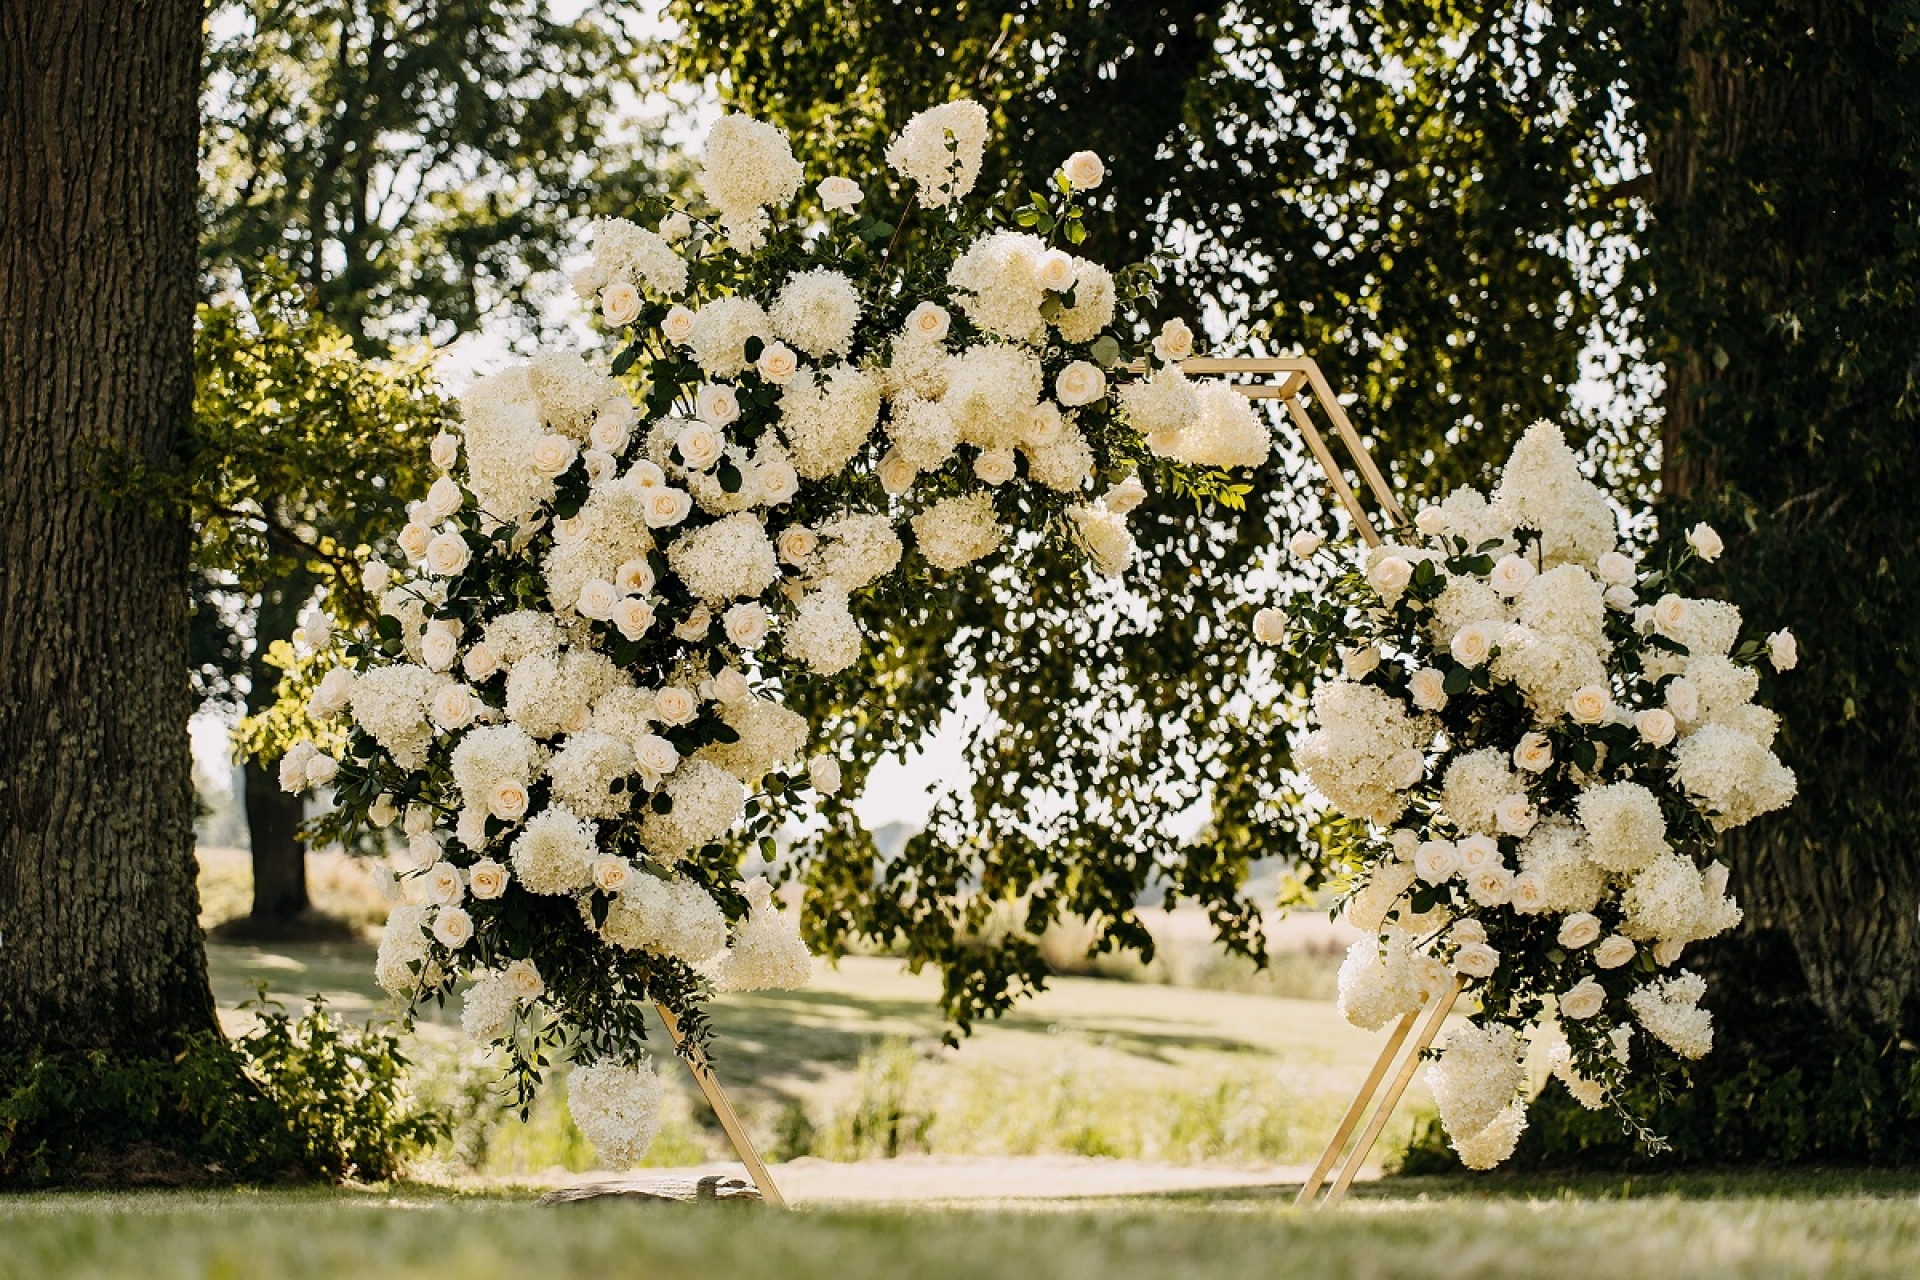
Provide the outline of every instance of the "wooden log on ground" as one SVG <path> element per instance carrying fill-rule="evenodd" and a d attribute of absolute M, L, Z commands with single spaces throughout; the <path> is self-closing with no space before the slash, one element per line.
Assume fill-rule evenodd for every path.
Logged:
<path fill-rule="evenodd" d="M 726 1175 L 709 1175 L 698 1177 L 663 1175 L 638 1175 L 559 1189 L 543 1195 L 538 1202 L 542 1205 L 558 1205 L 614 1197 L 654 1202 L 742 1201 L 759 1203 L 762 1199 L 759 1190 L 750 1181 Z"/>

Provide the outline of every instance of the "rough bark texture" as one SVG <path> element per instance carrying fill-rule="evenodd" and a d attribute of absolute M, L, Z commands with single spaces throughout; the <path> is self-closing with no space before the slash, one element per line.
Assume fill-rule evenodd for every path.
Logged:
<path fill-rule="evenodd" d="M 191 413 L 200 6 L 198 0 L 140 0 L 122 4 L 37 0 L 0 10 L 0 762 L 0 1052 L 87 1048 L 149 1053 L 215 1024 L 197 918 L 188 735 L 187 620 L 188 529 L 127 504 L 108 509 L 96 494 L 92 462 L 101 449 L 124 449 L 157 464 L 171 452 Z"/>
<path fill-rule="evenodd" d="M 1920 715 L 1914 707 L 1916 588 L 1909 562 L 1916 465 L 1909 395 L 1913 341 L 1909 236 L 1915 201 L 1901 118 L 1913 83 L 1874 7 L 1854 0 L 1791 0 L 1766 6 L 1690 0 L 1673 6 L 1671 81 L 1680 91 L 1653 138 L 1657 322 L 1667 334 L 1663 495 L 1679 524 L 1707 511 L 1731 533 L 1724 585 L 1763 629 L 1787 623 L 1802 639 L 1803 668 L 1780 681 L 1774 701 L 1785 722 L 1779 750 L 1803 781 L 1794 809 L 1731 834 L 1725 847 L 1747 915 L 1746 936 L 1700 958 L 1729 982 L 1754 983 L 1753 956 L 1769 955 L 1775 997 L 1810 997 L 1829 1022 L 1883 1036 L 1911 1031 L 1920 994 L 1920 872 L 1911 817 L 1920 800 Z M 1802 975 L 1784 973 L 1782 960 L 1797 955 Z"/>
<path fill-rule="evenodd" d="M 244 768 L 244 800 L 253 875 L 253 896 L 249 922 L 257 928 L 271 929 L 302 917 L 310 907 L 304 848 L 298 833 L 304 814 L 303 799 L 280 789 L 274 764 L 249 758 Z M 263 660 L 269 637 L 283 637 L 292 634 L 299 605 L 310 594 L 311 582 L 302 575 L 293 582 L 276 582 L 265 591 L 255 617 L 254 652 L 248 665 L 247 713 L 260 714 L 274 703 L 281 673 Z"/>

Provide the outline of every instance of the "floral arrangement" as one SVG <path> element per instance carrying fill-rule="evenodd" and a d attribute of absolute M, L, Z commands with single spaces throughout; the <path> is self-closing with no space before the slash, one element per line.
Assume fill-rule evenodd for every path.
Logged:
<path fill-rule="evenodd" d="M 1449 1037 L 1426 1072 L 1448 1136 L 1467 1166 L 1491 1168 L 1512 1153 L 1526 1124 L 1525 1058 L 1529 1036 L 1547 1044 L 1554 1075 L 1590 1110 L 1612 1104 L 1645 1140 L 1658 1141 L 1620 1100 L 1628 1069 L 1662 1069 L 1709 1052 L 1713 1032 L 1701 978 L 1677 967 L 1688 944 L 1726 931 L 1742 918 L 1713 849 L 1717 834 L 1788 804 L 1796 779 L 1771 750 L 1779 721 L 1757 698 L 1770 679 L 1798 662 L 1791 633 L 1743 641 L 1737 608 L 1687 591 L 1690 567 L 1721 555 L 1722 540 L 1703 524 L 1663 569 L 1640 564 L 1620 544 L 1614 507 L 1583 477 L 1558 428 L 1541 422 L 1520 439 L 1491 497 L 1459 489 L 1325 584 L 1255 618 L 1258 639 L 1301 644 L 1310 659 L 1340 672 L 1312 691 L 1313 729 L 1296 745 L 1295 761 L 1344 822 L 1341 853 L 1354 872 L 1343 910 L 1367 936 L 1353 945 L 1339 974 L 1340 1010 L 1356 1026 L 1378 1029 L 1460 982 L 1479 1010 Z M 1323 554 L 1321 539 L 1302 532 L 1290 548 L 1302 560 Z"/>
<path fill-rule="evenodd" d="M 659 1082 L 644 1051 L 646 1004 L 662 1003 L 697 1043 L 707 1034 L 700 1006 L 712 991 L 792 986 L 809 976 L 810 955 L 765 878 L 738 878 L 749 850 L 772 861 L 777 825 L 812 793 L 839 789 L 839 760 L 782 701 L 797 682 L 849 672 L 865 642 L 849 602 L 861 592 L 925 589 L 932 579 L 1045 537 L 1070 542 L 1099 574 L 1121 574 L 1134 553 L 1126 518 L 1151 480 L 1198 499 L 1242 494 L 1221 468 L 1257 464 L 1269 451 L 1268 427 L 1230 388 L 1188 381 L 1176 364 L 1192 352 L 1192 331 L 1170 321 L 1144 352 L 1145 377 L 1118 384 L 1117 367 L 1135 348 L 1120 308 L 1151 289 L 1147 270 L 1112 271 L 1065 248 L 1082 242 L 1081 202 L 1105 177 L 1091 152 L 1071 157 L 1044 193 L 970 209 L 987 133 L 986 111 L 964 100 L 916 116 L 886 150 L 906 207 L 892 224 L 860 213 L 868 190 L 848 176 L 827 176 L 804 201 L 802 171 L 781 131 L 741 114 L 720 119 L 707 140 L 699 183 L 708 207 L 665 210 L 654 226 L 603 219 L 574 286 L 616 340 L 608 370 L 561 350 L 476 381 L 462 398 L 462 428 L 432 441 L 439 477 L 397 538 L 408 563 L 367 562 L 362 583 L 381 608 L 372 631 L 338 636 L 320 612 L 307 618 L 313 738 L 283 758 L 283 787 L 329 787 L 338 803 L 321 832 L 345 839 L 398 824 L 410 856 L 377 959 L 380 984 L 416 1006 L 466 979 L 464 1029 L 506 1050 L 522 1108 L 555 1052 L 571 1054 L 570 1109 L 603 1157 L 629 1163 L 658 1127 Z"/>

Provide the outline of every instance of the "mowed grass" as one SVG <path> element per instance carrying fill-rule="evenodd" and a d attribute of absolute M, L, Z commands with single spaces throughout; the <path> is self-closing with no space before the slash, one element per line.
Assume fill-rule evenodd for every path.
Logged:
<path fill-rule="evenodd" d="M 1377 1184 L 1334 1212 L 1295 1212 L 1274 1192 L 1022 1208 L 817 1207 L 783 1212 L 756 1205 L 597 1203 L 544 1208 L 519 1195 L 463 1196 L 423 1190 L 283 1193 L 63 1194 L 0 1200 L 0 1280 L 121 1280 L 235 1280 L 353 1276 L 358 1280 L 563 1280 L 662 1275 L 688 1280 L 762 1274 L 784 1280 L 1041 1276 L 1056 1280 L 1273 1275 L 1533 1277 L 1908 1277 L 1920 1273 L 1920 1176 L 1830 1176 L 1553 1182 L 1508 1179 Z"/>

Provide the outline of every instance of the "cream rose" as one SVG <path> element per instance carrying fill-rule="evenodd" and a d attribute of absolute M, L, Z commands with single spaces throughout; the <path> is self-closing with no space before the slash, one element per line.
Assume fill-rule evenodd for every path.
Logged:
<path fill-rule="evenodd" d="M 1056 293 L 1064 293 L 1072 288 L 1077 272 L 1072 256 L 1058 248 L 1044 252 L 1038 262 L 1037 273 L 1038 279 L 1043 288 Z"/>
<path fill-rule="evenodd" d="M 1539 914 L 1547 908 L 1547 882 L 1538 874 L 1529 872 L 1520 874 L 1513 879 L 1509 897 L 1509 905 L 1519 914 Z"/>
<path fill-rule="evenodd" d="M 793 525 L 782 531 L 777 539 L 777 546 L 780 557 L 788 563 L 797 566 L 803 565 L 818 547 L 818 536 L 804 525 Z"/>
<path fill-rule="evenodd" d="M 1297 532 L 1289 539 L 1288 548 L 1291 555 L 1300 560 L 1311 559 L 1324 544 L 1324 539 L 1316 533 L 1310 531 L 1302 530 Z"/>
<path fill-rule="evenodd" d="M 1501 558 L 1494 566 L 1489 576 L 1489 584 L 1502 596 L 1511 597 L 1516 595 L 1534 579 L 1536 572 L 1533 565 L 1521 556 L 1510 554 Z"/>
<path fill-rule="evenodd" d="M 1092 151 L 1082 150 L 1071 154 L 1062 166 L 1061 171 L 1075 191 L 1089 191 L 1097 189 L 1104 181 L 1105 167 L 1100 157 Z"/>
<path fill-rule="evenodd" d="M 399 816 L 399 811 L 391 795 L 382 792 L 369 808 L 368 817 L 371 824 L 377 829 L 383 829 L 391 825 Z"/>
<path fill-rule="evenodd" d="M 837 758 L 827 755 L 819 755 L 812 758 L 808 764 L 809 779 L 815 789 L 825 795 L 833 795 L 838 793 L 842 785 L 842 775 L 840 763 Z"/>
<path fill-rule="evenodd" d="M 1622 585 L 1608 586 L 1603 594 L 1604 603 L 1610 608 L 1623 613 L 1633 609 L 1638 600 L 1632 587 Z"/>
<path fill-rule="evenodd" d="M 1769 661 L 1776 671 L 1784 673 L 1795 669 L 1798 664 L 1798 650 L 1796 638 L 1789 629 L 1781 629 L 1768 637 Z"/>
<path fill-rule="evenodd" d="M 1484 907 L 1493 907 L 1503 905 L 1509 900 L 1514 877 L 1512 872 L 1504 866 L 1491 864 L 1474 870 L 1465 878 L 1469 893 L 1475 902 Z"/>
<path fill-rule="evenodd" d="M 517 999 L 524 1003 L 538 998 L 545 993 L 545 984 L 533 961 L 521 958 L 508 965 L 504 974 Z"/>
<path fill-rule="evenodd" d="M 1418 785 L 1424 777 L 1426 762 L 1423 753 L 1416 748 L 1408 748 L 1394 754 L 1386 763 L 1387 773 L 1395 788 L 1405 790 Z"/>
<path fill-rule="evenodd" d="M 763 378 L 776 384 L 784 385 L 792 379 L 799 367 L 799 360 L 795 351 L 783 342 L 776 341 L 764 347 L 755 366 Z"/>
<path fill-rule="evenodd" d="M 794 468 L 786 460 L 775 458 L 760 464 L 756 470 L 756 477 L 760 504 L 768 506 L 781 505 L 794 499 L 798 492 L 798 477 Z"/>
<path fill-rule="evenodd" d="M 1411 863 L 1416 853 L 1420 842 L 1418 834 L 1409 829 L 1401 828 L 1393 831 L 1388 839 L 1398 861 Z"/>
<path fill-rule="evenodd" d="M 740 407 L 736 393 L 730 385 L 707 383 L 699 387 L 695 402 L 697 415 L 715 441 L 711 452 L 701 453 L 706 462 L 695 462 L 682 453 L 685 464 L 697 470 L 703 470 L 718 458 L 721 445 L 713 429 L 726 427 L 740 417 Z M 679 434 L 683 441 L 697 427 L 689 426 Z"/>
<path fill-rule="evenodd" d="M 465 498 L 459 483 L 449 476 L 440 476 L 431 486 L 425 499 L 428 510 L 438 520 L 445 520 L 460 509 Z"/>
<path fill-rule="evenodd" d="M 1361 680 L 1378 668 L 1381 658 L 1380 650 L 1373 645 L 1343 647 L 1339 652 L 1343 673 L 1350 680 Z"/>
<path fill-rule="evenodd" d="M 471 552 L 464 538 L 457 532 L 450 530 L 435 536 L 427 545 L 424 561 L 427 568 L 433 574 L 444 577 L 456 575 L 465 569 L 470 562 Z"/>
<path fill-rule="evenodd" d="M 835 175 L 826 178 L 817 185 L 816 192 L 826 210 L 838 212 L 850 211 L 860 204 L 864 197 L 863 189 L 856 181 L 844 176 Z"/>
<path fill-rule="evenodd" d="M 1390 555 L 1381 558 L 1367 573 L 1368 582 L 1383 598 L 1394 599 L 1404 592 L 1412 577 L 1412 565 L 1402 557 Z"/>
<path fill-rule="evenodd" d="M 421 640 L 422 662 L 431 671 L 444 672 L 452 666 L 458 654 L 458 641 L 450 631 L 437 622 L 429 625 Z"/>
<path fill-rule="evenodd" d="M 426 548 L 433 536 L 431 529 L 425 525 L 417 522 L 410 522 L 401 530 L 397 540 L 400 547 L 409 560 L 417 563 L 424 557 Z"/>
<path fill-rule="evenodd" d="M 613 478 L 617 470 L 617 461 L 610 453 L 597 449 L 589 449 L 583 452 L 582 457 L 590 484 L 597 486 Z"/>
<path fill-rule="evenodd" d="M 1080 360 L 1069 364 L 1057 375 L 1054 387 L 1056 397 L 1062 406 L 1071 408 L 1095 403 L 1107 395 L 1107 381 L 1105 373 L 1098 365 L 1090 361 Z"/>
<path fill-rule="evenodd" d="M 668 686 L 658 691 L 655 698 L 655 713 L 660 721 L 671 726 L 679 726 L 691 722 L 697 714 L 697 701 L 691 690 L 678 686 Z"/>
<path fill-rule="evenodd" d="M 648 561 L 642 556 L 622 562 L 616 569 L 613 581 L 622 593 L 646 595 L 653 591 L 656 584 L 655 575 Z"/>
<path fill-rule="evenodd" d="M 633 746 L 636 763 L 643 775 L 654 785 L 676 768 L 679 762 L 678 752 L 672 743 L 663 737 L 653 734 L 642 734 L 634 740 Z"/>
<path fill-rule="evenodd" d="M 1635 726 L 1642 739 L 1654 747 L 1664 747 L 1673 740 L 1677 728 L 1675 718 L 1669 711 L 1657 707 L 1639 712 L 1635 718 Z"/>
<path fill-rule="evenodd" d="M 1636 566 L 1631 558 L 1619 551 L 1609 551 L 1600 556 L 1596 564 L 1597 574 L 1601 581 L 1609 585 L 1632 586 L 1637 579 Z"/>
<path fill-rule="evenodd" d="M 929 301 L 921 303 L 908 315 L 905 326 L 907 331 L 920 338 L 931 341 L 941 341 L 947 336 L 950 326 L 950 316 L 945 308 Z"/>
<path fill-rule="evenodd" d="M 434 438 L 430 446 L 430 457 L 434 466 L 443 471 L 451 469 L 457 461 L 459 452 L 459 438 L 451 432 L 441 431 Z"/>
<path fill-rule="evenodd" d="M 1016 472 L 1015 457 L 1011 449 L 983 450 L 975 460 L 974 469 L 976 477 L 989 486 L 1000 486 L 1011 480 Z"/>
<path fill-rule="evenodd" d="M 611 583 L 598 578 L 589 580 L 582 586 L 576 602 L 576 610 L 581 616 L 597 621 L 608 621 L 620 599 L 620 591 Z"/>
<path fill-rule="evenodd" d="M 663 485 L 647 489 L 644 505 L 644 514 L 646 522 L 650 528 L 666 528 L 678 525 L 690 514 L 692 505 L 691 497 L 685 490 Z"/>
<path fill-rule="evenodd" d="M 885 492 L 892 496 L 901 496 L 909 490 L 919 475 L 917 469 L 900 455 L 897 449 L 890 449 L 882 458 L 878 466 L 878 476 Z"/>
<path fill-rule="evenodd" d="M 328 671 L 317 688 L 314 701 L 308 705 L 318 720 L 330 719 L 346 708 L 350 702 L 356 679 L 355 673 L 347 667 L 335 667 Z M 315 709 L 315 701 L 320 709 Z"/>
<path fill-rule="evenodd" d="M 704 642 L 711 625 L 712 615 L 707 605 L 700 604 L 690 611 L 686 618 L 674 628 L 673 633 L 676 637 L 691 643 Z"/>
<path fill-rule="evenodd" d="M 1417 876 L 1427 883 L 1436 885 L 1451 879 L 1461 867 L 1461 859 L 1458 849 L 1452 842 L 1437 839 L 1421 842 L 1414 854 L 1414 865 Z"/>
<path fill-rule="evenodd" d="M 556 542 L 564 545 L 576 543 L 584 538 L 588 527 L 586 517 L 577 515 L 554 520 L 553 525 L 553 535 Z"/>
<path fill-rule="evenodd" d="M 1684 951 L 1686 943 L 1675 940 L 1661 940 L 1654 945 L 1653 952 L 1654 960 L 1659 967 L 1666 968 L 1678 962 Z"/>
<path fill-rule="evenodd" d="M 1500 957 L 1498 952 L 1484 942 L 1475 942 L 1458 947 L 1454 957 L 1453 966 L 1455 971 L 1467 977 L 1483 979 L 1489 977 L 1498 969 Z"/>
<path fill-rule="evenodd" d="M 1697 687 L 1690 681 L 1682 677 L 1674 680 L 1666 687 L 1665 699 L 1668 708 L 1677 720 L 1684 723 L 1693 720 L 1699 712 L 1699 696 Z"/>
<path fill-rule="evenodd" d="M 465 728 L 472 723 L 477 709 L 476 700 L 471 690 L 464 684 L 450 683 L 438 691 L 433 700 L 431 708 L 431 716 L 435 723 L 445 730 L 456 731 Z"/>
<path fill-rule="evenodd" d="M 578 452 L 576 444 L 566 436 L 555 434 L 546 434 L 536 439 L 529 453 L 529 464 L 533 470 L 546 477 L 553 478 L 563 474 L 572 464 Z"/>
<path fill-rule="evenodd" d="M 527 811 L 529 799 L 526 785 L 515 778 L 499 779 L 489 788 L 486 801 L 488 811 L 493 817 L 510 822 L 519 821 Z"/>
<path fill-rule="evenodd" d="M 1284 642 L 1287 630 L 1285 614 L 1278 608 L 1266 607 L 1257 611 L 1253 620 L 1253 633 L 1257 642 L 1264 645 L 1276 646 Z"/>
<path fill-rule="evenodd" d="M 1561 995 L 1558 1001 L 1559 1012 L 1562 1017 L 1577 1021 L 1583 1021 L 1597 1015 L 1605 1004 L 1606 996 L 1604 989 L 1589 976 Z"/>
<path fill-rule="evenodd" d="M 676 447 L 683 465 L 693 471 L 706 471 L 720 459 L 725 449 L 724 437 L 714 427 L 703 421 L 690 424 L 681 429 L 676 438 Z M 731 393 L 727 388 L 714 388 L 726 392 L 730 399 Z"/>
<path fill-rule="evenodd" d="M 457 904 L 466 894 L 466 885 L 460 870 L 451 863 L 442 860 L 435 862 L 427 868 L 422 878 L 422 889 L 427 901 L 443 905 Z"/>
<path fill-rule="evenodd" d="M 592 877 L 595 887 L 603 893 L 616 894 L 626 887 L 633 873 L 632 866 L 626 859 L 612 856 L 602 856 L 596 860 L 593 866 Z"/>
<path fill-rule="evenodd" d="M 502 864 L 492 859 L 483 859 L 473 864 L 467 871 L 468 890 L 476 900 L 493 900 L 503 896 L 509 880 L 507 868 Z"/>
<path fill-rule="evenodd" d="M 1424 536 L 1437 537 L 1447 533 L 1449 521 L 1445 512 L 1440 506 L 1428 506 L 1421 509 L 1415 517 L 1415 526 Z"/>
<path fill-rule="evenodd" d="M 470 680 L 484 681 L 499 670 L 498 657 L 493 650 L 482 641 L 473 645 L 467 652 L 462 665 Z"/>
<path fill-rule="evenodd" d="M 1710 563 L 1717 560 L 1724 550 L 1724 544 L 1719 534 L 1708 524 L 1702 522 L 1697 524 L 1685 535 L 1688 544 L 1702 561 Z"/>
<path fill-rule="evenodd" d="M 741 602 L 730 607 L 723 616 L 723 628 L 729 640 L 742 650 L 749 651 L 756 650 L 764 641 L 769 631 L 769 617 L 764 607 L 755 602 Z"/>
<path fill-rule="evenodd" d="M 675 305 L 669 309 L 661 324 L 661 332 L 669 341 L 678 344 L 685 344 L 691 337 L 695 324 L 695 313 L 683 305 Z"/>
<path fill-rule="evenodd" d="M 1130 475 L 1124 480 L 1110 487 L 1101 501 L 1109 512 L 1123 517 L 1140 506 L 1145 499 L 1147 491 L 1137 475 Z"/>
<path fill-rule="evenodd" d="M 711 681 L 711 695 L 714 700 L 724 704 L 731 705 L 743 702 L 751 697 L 751 690 L 744 676 L 732 666 L 726 666 Z"/>
<path fill-rule="evenodd" d="M 1414 706 L 1422 711 L 1439 712 L 1447 705 L 1448 697 L 1444 688 L 1445 674 L 1433 667 L 1424 667 L 1415 671 L 1409 682 L 1409 693 Z"/>
<path fill-rule="evenodd" d="M 1636 944 L 1631 940 L 1619 934 L 1612 934 L 1601 941 L 1594 951 L 1593 960 L 1597 967 L 1609 970 L 1619 968 L 1632 960 L 1637 950 Z"/>
<path fill-rule="evenodd" d="M 1687 599 L 1669 593 L 1656 602 L 1653 609 L 1654 628 L 1669 638 L 1678 638 L 1678 632 L 1685 628 L 1691 617 L 1691 608 Z"/>
<path fill-rule="evenodd" d="M 649 631 L 655 620 L 655 611 L 649 601 L 639 596 L 624 596 L 616 603 L 610 615 L 611 621 L 622 637 L 630 641 L 638 641 Z"/>
<path fill-rule="evenodd" d="M 338 763 L 328 754 L 317 752 L 306 761 L 304 773 L 305 783 L 309 786 L 324 786 L 337 776 Z"/>
<path fill-rule="evenodd" d="M 436 911 L 432 933 L 435 939 L 450 950 L 460 950 L 473 938 L 474 928 L 472 919 L 468 912 L 458 906 L 445 906 Z"/>
<path fill-rule="evenodd" d="M 1500 855 L 1497 843 L 1492 837 L 1482 834 L 1463 837 L 1456 845 L 1462 869 L 1470 872 L 1485 866 L 1500 863 Z"/>
<path fill-rule="evenodd" d="M 1450 644 L 1449 651 L 1452 657 L 1463 666 L 1476 669 L 1488 662 L 1493 646 L 1493 637 L 1487 624 L 1477 622 L 1468 624 L 1457 631 Z"/>
<path fill-rule="evenodd" d="M 1537 823 L 1537 814 L 1534 806 L 1526 795 L 1517 793 L 1500 798 L 1495 809 L 1497 825 L 1504 834 L 1520 837 L 1529 833 Z"/>
<path fill-rule="evenodd" d="M 1584 725 L 1597 725 L 1608 719 L 1613 709 L 1611 694 L 1604 685 L 1589 685 L 1576 690 L 1568 699 L 1567 709 L 1570 716 L 1578 723 Z"/>
<path fill-rule="evenodd" d="M 1558 946 L 1568 950 L 1580 950 L 1590 945 L 1599 938 L 1602 926 L 1599 918 L 1587 912 L 1577 912 L 1564 917 L 1557 935 Z"/>
<path fill-rule="evenodd" d="M 1166 321 L 1153 341 L 1153 351 L 1160 360 L 1170 362 L 1184 361 L 1192 356 L 1194 347 L 1194 333 L 1182 319 L 1175 318 Z"/>
<path fill-rule="evenodd" d="M 391 567 L 383 561 L 376 559 L 367 561 L 362 570 L 362 585 L 367 592 L 376 597 L 384 594 L 390 584 L 392 572 Z"/>
<path fill-rule="evenodd" d="M 674 211 L 662 219 L 657 226 L 657 233 L 670 244 L 676 244 L 689 238 L 693 229 L 691 219 L 684 212 Z"/>
<path fill-rule="evenodd" d="M 601 290 L 600 297 L 602 315 L 607 322 L 616 326 L 627 326 L 638 318 L 642 302 L 640 294 L 633 284 L 624 280 L 616 280 Z"/>

